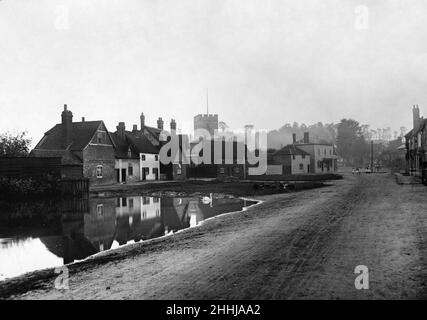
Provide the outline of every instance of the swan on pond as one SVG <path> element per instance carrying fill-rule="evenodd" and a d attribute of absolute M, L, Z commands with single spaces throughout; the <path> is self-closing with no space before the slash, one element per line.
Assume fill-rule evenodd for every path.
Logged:
<path fill-rule="evenodd" d="M 211 204 L 212 202 L 212 194 L 211 192 L 209 197 L 206 197 L 206 196 L 202 198 L 202 203 L 207 204 Z"/>

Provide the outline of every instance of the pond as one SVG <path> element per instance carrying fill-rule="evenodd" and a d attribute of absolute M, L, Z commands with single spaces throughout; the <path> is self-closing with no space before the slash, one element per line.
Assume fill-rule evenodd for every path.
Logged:
<path fill-rule="evenodd" d="M 56 201 L 48 201 L 33 203 L 0 203 L 0 281 L 12 277 L 28 272 L 51 267 L 55 267 L 81 260 L 99 252 L 119 247 L 128 244 L 164 236 L 186 228 L 197 226 L 202 221 L 223 213 L 239 211 L 257 202 L 235 198 L 205 199 L 197 197 L 166 197 L 130 196 L 112 198 L 102 197 Z"/>

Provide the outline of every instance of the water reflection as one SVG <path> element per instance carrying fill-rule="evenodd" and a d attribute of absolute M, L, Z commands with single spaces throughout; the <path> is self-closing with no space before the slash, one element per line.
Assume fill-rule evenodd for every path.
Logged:
<path fill-rule="evenodd" d="M 133 197 L 76 199 L 70 200 L 65 200 L 59 203 L 37 203 L 32 205 L 12 204 L 0 204 L 0 280 L 34 270 L 62 265 L 83 259 L 98 252 L 128 244 L 158 237 L 172 233 L 182 229 L 195 226 L 205 219 L 227 212 L 237 211 L 255 202 L 238 199 L 215 199 L 207 203 L 196 197 L 175 198 L 163 197 L 132 196 Z"/>

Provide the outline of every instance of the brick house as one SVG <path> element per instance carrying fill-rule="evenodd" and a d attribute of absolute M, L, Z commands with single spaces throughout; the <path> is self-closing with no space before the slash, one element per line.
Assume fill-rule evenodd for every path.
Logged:
<path fill-rule="evenodd" d="M 196 164 L 195 158 L 203 157 L 203 150 L 198 154 L 194 151 L 196 145 L 200 142 L 192 142 L 190 145 L 191 151 L 190 153 L 192 161 L 187 170 L 189 177 L 196 178 L 211 178 L 224 179 L 232 177 L 239 179 L 243 179 L 245 176 L 245 163 L 245 153 L 247 149 L 245 144 L 237 141 L 227 141 L 220 139 L 206 141 L 206 143 L 210 144 L 211 153 L 209 158 L 211 163 L 207 164 L 204 163 L 200 164 Z M 214 152 L 214 150 L 221 150 L 223 151 L 219 153 Z"/>
<path fill-rule="evenodd" d="M 67 109 L 67 105 L 64 105 L 64 109 L 61 115 L 61 123 L 57 124 L 47 132 L 31 152 L 30 156 L 35 157 L 57 157 L 61 158 L 62 166 L 61 178 L 88 178 L 91 185 L 106 185 L 115 183 L 115 154 L 113 142 L 103 121 L 86 121 L 83 117 L 81 122 L 73 122 L 73 115 L 71 111 Z"/>

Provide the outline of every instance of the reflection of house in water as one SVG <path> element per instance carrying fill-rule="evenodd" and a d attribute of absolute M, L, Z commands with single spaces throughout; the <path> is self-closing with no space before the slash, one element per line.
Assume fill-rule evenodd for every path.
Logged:
<path fill-rule="evenodd" d="M 92 254 L 134 241 L 151 239 L 192 226 L 196 226 L 202 221 L 221 213 L 241 210 L 242 206 L 246 206 L 246 202 L 239 199 L 213 199 L 212 204 L 203 204 L 199 198 L 176 198 L 168 197 L 164 198 L 140 196 L 132 197 L 79 199 L 69 202 L 64 202 L 62 208 L 62 235 L 44 238 L 40 239 L 52 253 L 59 257 L 63 257 L 65 263 L 83 259 Z"/>
<path fill-rule="evenodd" d="M 117 232 L 116 239 L 120 245 L 126 244 L 129 240 L 138 241 L 152 238 L 161 235 L 162 231 L 161 216 L 161 202 L 159 197 L 152 197 L 138 196 L 136 197 L 129 197 L 117 198 L 117 205 L 115 209 L 117 224 Z"/>
<path fill-rule="evenodd" d="M 100 199 L 89 199 L 89 213 L 85 214 L 84 219 L 84 234 L 98 251 L 102 251 L 110 248 L 115 237 L 116 223 L 115 211 L 116 203 L 116 198 L 104 198 Z"/>

